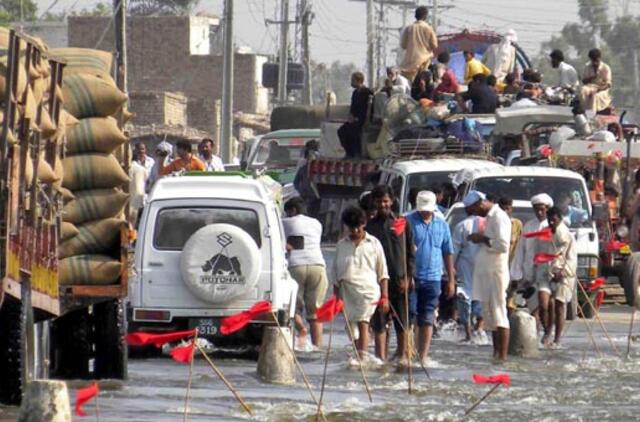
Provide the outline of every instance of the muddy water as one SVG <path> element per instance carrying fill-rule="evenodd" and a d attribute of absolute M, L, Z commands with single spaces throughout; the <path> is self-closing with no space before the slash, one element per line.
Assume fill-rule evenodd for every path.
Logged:
<path fill-rule="evenodd" d="M 569 324 L 563 348 L 559 350 L 545 350 L 535 359 L 513 359 L 498 366 L 491 361 L 491 347 L 460 344 L 453 332 L 444 332 L 442 338 L 433 340 L 429 380 L 420 367 L 414 368 L 414 394 L 407 395 L 407 374 L 390 366 L 367 371 L 374 402 L 369 402 L 358 370 L 349 367 L 347 363 L 351 354 L 342 319 L 338 318 L 335 324 L 334 348 L 330 357 L 324 403 L 328 421 L 395 421 L 460 420 L 466 409 L 489 390 L 489 386 L 472 384 L 472 373 L 491 374 L 507 372 L 512 376 L 512 387 L 500 388 L 471 414 L 470 420 L 483 421 L 509 420 L 560 421 L 640 420 L 640 342 L 631 346 L 630 360 L 618 359 L 595 322 L 591 323 L 604 357 L 599 357 L 590 343 L 583 320 L 577 320 Z M 188 421 L 315 421 L 315 408 L 300 376 L 294 386 L 265 385 L 256 378 L 256 361 L 213 354 L 215 362 L 254 410 L 253 418 L 245 413 L 203 359 L 196 360 Z M 101 421 L 139 421 L 158 422 L 183 420 L 185 391 L 189 367 L 166 358 L 130 361 L 128 382 L 102 381 L 99 399 Z M 622 306 L 603 309 L 603 319 L 618 349 L 625 354 L 630 310 Z M 324 362 L 324 352 L 297 354 L 318 397 Z M 0 422 L 16 420 L 17 409 L 0 407 Z M 70 382 L 70 391 L 87 382 Z M 96 414 L 90 403 L 87 408 L 90 414 Z M 325 325 L 325 345 L 329 328 Z M 640 331 L 640 321 L 635 332 Z M 95 420 L 92 415 L 85 420 Z"/>

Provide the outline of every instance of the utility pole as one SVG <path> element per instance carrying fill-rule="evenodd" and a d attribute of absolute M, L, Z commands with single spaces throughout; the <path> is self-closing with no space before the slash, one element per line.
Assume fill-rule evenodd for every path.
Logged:
<path fill-rule="evenodd" d="M 301 0 L 301 13 L 302 49 L 302 58 L 304 70 L 304 79 L 305 79 L 303 91 L 303 105 L 312 105 L 312 100 L 311 73 L 310 64 L 309 35 L 309 26 L 313 17 L 311 10 L 311 3 L 307 0 Z"/>
<path fill-rule="evenodd" d="M 438 22 L 437 18 L 438 14 L 438 8 L 439 8 L 438 4 L 438 0 L 432 0 L 432 11 L 433 9 L 432 20 L 433 18 L 432 27 L 434 32 L 437 32 L 437 28 Z"/>
<path fill-rule="evenodd" d="M 285 104 L 287 97 L 287 81 L 288 59 L 288 29 L 289 23 L 288 18 L 289 4 L 289 0 L 281 0 L 280 44 L 278 76 L 278 100 L 281 105 Z"/>
<path fill-rule="evenodd" d="M 231 161 L 231 148 L 233 121 L 232 109 L 233 107 L 233 85 L 234 60 L 233 37 L 233 4 L 234 0 L 225 0 L 224 7 L 224 25 L 223 42 L 224 46 L 223 57 L 222 112 L 221 111 L 220 151 L 223 162 L 228 163 Z"/>
<path fill-rule="evenodd" d="M 374 60 L 374 40 L 375 36 L 374 25 L 374 0 L 366 0 L 366 13 L 367 19 L 366 23 L 367 49 L 367 83 L 369 87 L 374 88 L 375 79 Z"/>
<path fill-rule="evenodd" d="M 114 27 L 116 54 L 117 55 L 116 60 L 117 66 L 116 83 L 119 89 L 123 91 L 126 95 L 128 93 L 127 72 L 127 57 L 126 20 L 127 0 L 113 0 L 114 20 Z"/>

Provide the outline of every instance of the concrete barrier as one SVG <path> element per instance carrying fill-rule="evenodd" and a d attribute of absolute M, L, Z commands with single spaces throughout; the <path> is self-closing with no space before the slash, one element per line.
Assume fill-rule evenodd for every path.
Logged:
<path fill-rule="evenodd" d="M 517 310 L 510 316 L 510 337 L 508 354 L 523 357 L 533 357 L 539 354 L 538 346 L 536 320 L 532 315 L 522 310 Z"/>
<path fill-rule="evenodd" d="M 282 333 L 278 332 L 278 327 L 265 327 L 263 335 L 257 367 L 257 372 L 261 380 L 268 383 L 281 384 L 293 384 L 295 381 L 295 365 L 293 357 L 290 350 L 292 346 L 292 334 L 290 328 L 282 328 Z"/>
<path fill-rule="evenodd" d="M 18 422 L 72 422 L 68 390 L 65 382 L 49 380 L 34 380 L 28 384 L 19 413 Z"/>

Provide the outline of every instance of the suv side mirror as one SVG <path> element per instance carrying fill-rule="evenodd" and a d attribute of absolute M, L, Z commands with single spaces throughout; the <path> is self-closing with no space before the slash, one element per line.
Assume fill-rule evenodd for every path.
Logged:
<path fill-rule="evenodd" d="M 606 203 L 593 203 L 592 206 L 593 212 L 593 216 L 594 220 L 608 220 L 609 216 L 609 211 L 608 207 Z"/>

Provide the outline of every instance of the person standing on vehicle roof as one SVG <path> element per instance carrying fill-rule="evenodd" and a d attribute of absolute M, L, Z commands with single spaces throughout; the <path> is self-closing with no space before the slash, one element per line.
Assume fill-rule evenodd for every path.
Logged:
<path fill-rule="evenodd" d="M 411 81 L 420 71 L 428 69 L 431 64 L 432 59 L 438 48 L 438 39 L 432 27 L 427 23 L 428 11 L 427 7 L 423 6 L 418 6 L 415 11 L 415 22 L 405 28 L 401 36 L 400 46 L 404 51 L 404 58 L 400 66 L 402 74 Z"/>
<path fill-rule="evenodd" d="M 610 67 L 601 60 L 601 51 L 598 49 L 591 49 L 588 54 L 590 61 L 585 67 L 583 73 L 583 86 L 580 92 L 580 97 L 585 109 L 594 111 L 596 113 L 606 110 L 612 105 L 612 99 L 610 95 L 610 89 L 612 86 L 612 73 Z"/>
<path fill-rule="evenodd" d="M 551 241 L 543 242 L 543 251 L 557 256 L 554 260 L 547 264 L 541 264 L 537 267 L 536 274 L 539 293 L 541 317 L 544 329 L 544 335 L 542 341 L 544 346 L 558 347 L 563 332 L 566 315 L 566 306 L 571 300 L 576 287 L 577 255 L 575 240 L 569 229 L 563 220 L 561 210 L 557 207 L 551 207 L 547 213 L 548 224 L 553 234 Z M 554 344 L 550 345 L 551 329 L 555 322 Z M 554 303 L 549 303 L 551 296 Z M 554 312 L 549 312 L 552 308 Z"/>
<path fill-rule="evenodd" d="M 303 308 L 306 312 L 306 318 L 309 324 L 311 333 L 311 339 L 313 346 L 318 347 L 322 346 L 322 324 L 316 320 L 316 311 L 324 301 L 328 285 L 324 260 L 321 248 L 322 224 L 317 220 L 305 215 L 306 209 L 304 201 L 300 196 L 289 199 L 283 207 L 287 217 L 282 219 L 286 242 L 289 272 L 299 285 L 295 323 L 299 333 L 299 338 L 302 346 L 306 345 L 306 330 L 302 316 Z"/>
<path fill-rule="evenodd" d="M 515 30 L 510 29 L 503 37 L 499 43 L 493 44 L 488 47 L 482 59 L 484 64 L 497 79 L 498 82 L 502 83 L 507 75 L 515 70 L 516 66 L 516 49 L 514 45 L 517 41 L 517 35 Z"/>
<path fill-rule="evenodd" d="M 562 51 L 558 49 L 554 49 L 549 55 L 551 62 L 551 64 L 554 69 L 558 69 L 558 85 L 562 88 L 568 89 L 576 93 L 579 86 L 579 78 L 576 69 L 572 66 L 564 61 L 564 55 Z"/>
<path fill-rule="evenodd" d="M 206 171 L 211 172 L 218 172 L 225 171 L 225 169 L 221 158 L 214 154 L 215 144 L 213 140 L 209 138 L 203 138 L 199 145 L 200 160 L 204 163 Z"/>
<path fill-rule="evenodd" d="M 394 196 L 392 189 L 386 185 L 379 185 L 372 190 L 371 196 L 376 206 L 377 214 L 367 224 L 366 231 L 380 241 L 385 256 L 389 274 L 389 281 L 388 290 L 391 312 L 395 313 L 393 320 L 397 338 L 397 350 L 396 355 L 401 365 L 405 367 L 408 363 L 407 347 L 408 341 L 408 323 L 407 319 L 408 311 L 405 296 L 412 288 L 415 263 L 415 255 L 412 230 L 408 222 L 403 234 L 396 234 L 393 229 L 393 225 L 397 218 L 392 211 Z M 371 325 L 375 335 L 376 356 L 383 361 L 387 361 L 387 343 L 386 339 L 389 314 L 385 313 L 382 306 L 378 307 L 371 321 Z"/>
<path fill-rule="evenodd" d="M 178 157 L 168 165 L 161 165 L 160 170 L 160 175 L 163 176 L 180 171 L 205 171 L 205 164 L 199 159 L 193 155 L 191 143 L 189 141 L 181 140 L 176 143 L 176 149 Z"/>
<path fill-rule="evenodd" d="M 354 72 L 351 76 L 351 87 L 354 88 L 351 99 L 350 112 L 349 120 L 338 129 L 338 134 L 340 142 L 346 153 L 346 158 L 353 158 L 360 157 L 362 153 L 361 139 L 362 129 L 365 123 L 368 112 L 369 97 L 374 94 L 364 83 L 364 74 L 361 72 Z"/>
<path fill-rule="evenodd" d="M 418 336 L 418 352 L 420 361 L 426 365 L 432 337 L 435 313 L 440 298 L 443 272 L 443 268 L 446 268 L 448 278 L 445 287 L 445 296 L 449 299 L 454 297 L 456 288 L 455 281 L 456 276 L 453 258 L 453 248 L 450 229 L 445 220 L 434 215 L 437 210 L 436 195 L 430 191 L 420 191 L 416 199 L 416 211 L 408 215 L 407 220 L 413 231 L 413 236 L 416 249 L 416 267 L 414 275 L 415 285 L 415 290 L 412 296 L 417 314 Z"/>
<path fill-rule="evenodd" d="M 482 310 L 486 329 L 493 332 L 493 341 L 494 357 L 503 361 L 507 359 L 509 339 L 509 320 L 507 315 L 506 294 L 509 283 L 509 270 L 508 257 L 511 234 L 511 222 L 508 215 L 496 204 L 488 201 L 483 193 L 471 190 L 465 197 L 463 202 L 471 214 L 486 218 L 486 225 L 484 233 L 473 233 L 467 238 L 472 242 L 481 246 L 477 254 L 473 276 L 473 299 L 481 302 Z"/>
<path fill-rule="evenodd" d="M 383 312 L 388 312 L 388 281 L 389 277 L 383 248 L 378 239 L 366 232 L 365 227 L 367 220 L 363 210 L 356 207 L 349 207 L 342 214 L 342 222 L 348 230 L 348 235 L 337 242 L 332 272 L 332 279 L 334 283 L 334 292 L 336 296 L 344 300 L 344 312 L 351 324 L 357 324 L 357 329 L 353 330 L 357 349 L 361 358 L 368 358 L 369 323 L 379 301 L 383 300 L 381 305 Z"/>

